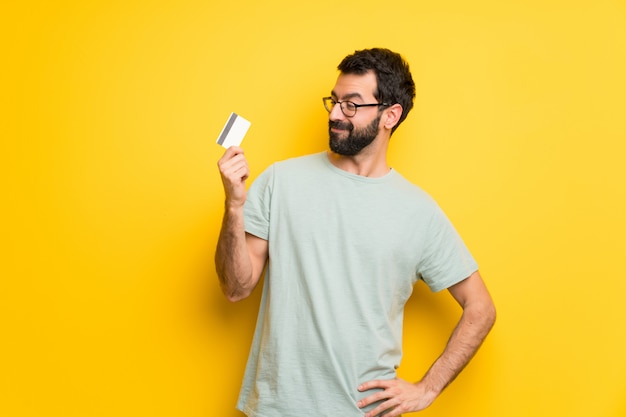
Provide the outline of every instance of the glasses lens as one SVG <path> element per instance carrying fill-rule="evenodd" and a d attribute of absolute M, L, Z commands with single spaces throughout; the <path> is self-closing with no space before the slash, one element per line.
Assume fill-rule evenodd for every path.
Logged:
<path fill-rule="evenodd" d="M 341 107 L 344 114 L 348 117 L 354 116 L 356 113 L 357 108 L 355 104 L 356 103 L 354 103 L 350 101 L 345 101 L 341 103 Z"/>
<path fill-rule="evenodd" d="M 335 103 L 331 97 L 326 97 L 322 99 L 324 100 L 323 101 L 325 109 L 330 113 L 332 110 L 335 104 Z"/>

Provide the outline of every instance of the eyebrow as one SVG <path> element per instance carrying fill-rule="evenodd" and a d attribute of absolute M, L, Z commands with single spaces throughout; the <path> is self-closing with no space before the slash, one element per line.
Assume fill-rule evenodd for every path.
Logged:
<path fill-rule="evenodd" d="M 363 97 L 359 94 L 361 93 L 353 92 L 355 93 L 350 93 L 345 95 L 342 97 L 340 98 L 343 100 L 347 100 L 355 98 L 359 98 L 359 99 L 363 100 Z M 338 98 L 337 93 L 336 95 L 335 91 L 331 91 L 331 96 L 337 98 Z"/>

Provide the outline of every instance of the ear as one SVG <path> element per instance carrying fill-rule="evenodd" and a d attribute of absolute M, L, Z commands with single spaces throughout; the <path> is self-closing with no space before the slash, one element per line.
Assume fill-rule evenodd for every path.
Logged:
<path fill-rule="evenodd" d="M 384 127 L 388 129 L 392 129 L 399 121 L 402 115 L 403 109 L 400 104 L 397 103 L 384 110 L 384 114 L 382 119 Z"/>

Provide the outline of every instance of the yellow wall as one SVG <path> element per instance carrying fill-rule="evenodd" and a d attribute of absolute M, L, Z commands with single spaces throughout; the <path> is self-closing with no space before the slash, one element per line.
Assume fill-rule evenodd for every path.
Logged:
<path fill-rule="evenodd" d="M 12 2 L 0 12 L 2 67 L 2 251 L 0 294 L 0 416 L 238 416 L 234 406 L 252 333 L 259 294 L 239 304 L 227 304 L 219 291 L 212 261 L 224 199 L 215 163 L 223 151 L 214 142 L 230 111 L 236 111 L 253 122 L 244 144 L 254 177 L 272 161 L 326 148 L 326 115 L 320 99 L 332 89 L 339 60 L 356 49 L 381 45 L 402 52 L 411 64 L 419 90 L 414 111 L 392 139 L 390 163 L 429 192 L 441 203 L 475 254 L 500 311 L 497 326 L 475 361 L 424 416 L 626 416 L 625 260 L 626 256 L 626 4 L 623 0 L 407 1 L 173 1 L 67 1 L 51 2 Z M 410 305 L 402 376 L 417 379 L 440 351 L 460 310 L 443 294 L 432 295 L 420 285 Z"/>

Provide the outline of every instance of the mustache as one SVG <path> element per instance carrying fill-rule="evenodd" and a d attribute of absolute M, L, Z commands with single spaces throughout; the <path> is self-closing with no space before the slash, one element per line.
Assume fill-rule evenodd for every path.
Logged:
<path fill-rule="evenodd" d="M 335 121 L 329 121 L 329 128 L 339 129 L 352 131 L 354 127 L 352 123 L 345 121 L 347 122 Z"/>

